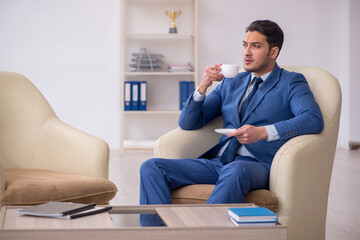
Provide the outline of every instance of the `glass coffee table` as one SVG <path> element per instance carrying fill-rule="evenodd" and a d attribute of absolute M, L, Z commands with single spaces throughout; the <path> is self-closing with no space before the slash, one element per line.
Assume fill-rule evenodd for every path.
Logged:
<path fill-rule="evenodd" d="M 254 207 L 254 204 L 217 204 L 213 205 L 153 205 L 131 206 L 113 206 L 113 209 L 108 213 L 103 213 L 71 220 L 33 217 L 19 215 L 15 212 L 23 207 L 6 206 L 1 208 L 0 217 L 0 239 L 50 239 L 62 239 L 66 238 L 77 239 L 177 239 L 184 239 L 188 240 L 195 236 L 199 239 L 270 239 L 283 240 L 287 239 L 287 227 L 283 225 L 269 226 L 247 226 L 242 227 L 236 226 L 232 223 L 227 214 L 228 207 Z M 165 227 L 141 227 L 139 223 L 139 214 L 156 214 L 164 221 Z"/>

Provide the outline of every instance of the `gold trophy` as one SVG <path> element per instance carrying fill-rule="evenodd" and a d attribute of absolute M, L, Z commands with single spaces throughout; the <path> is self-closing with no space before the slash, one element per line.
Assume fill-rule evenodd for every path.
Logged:
<path fill-rule="evenodd" d="M 175 23 L 175 18 L 180 15 L 181 15 L 181 11 L 182 13 L 181 9 L 180 11 L 165 11 L 166 14 L 170 17 L 172 21 L 170 31 L 169 29 L 169 33 L 177 33 L 177 29 Z"/>

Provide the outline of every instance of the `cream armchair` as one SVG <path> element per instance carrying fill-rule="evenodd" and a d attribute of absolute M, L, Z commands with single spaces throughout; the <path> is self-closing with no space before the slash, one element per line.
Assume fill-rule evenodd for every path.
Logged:
<path fill-rule="evenodd" d="M 115 185 L 108 180 L 109 149 L 107 143 L 100 139 L 66 125 L 56 115 L 44 97 L 32 83 L 25 77 L 19 74 L 1 71 L 0 76 L 0 158 L 2 169 L 0 165 L 0 205 L 30 205 L 50 201 L 62 201 L 108 203 L 115 195 L 117 190 Z"/>
<path fill-rule="evenodd" d="M 266 197 L 264 193 L 276 198 L 278 202 L 276 211 L 280 222 L 288 226 L 288 240 L 316 240 L 325 239 L 325 233 L 328 193 L 338 133 L 341 104 L 341 91 L 337 79 L 329 73 L 321 69 L 310 67 L 285 67 L 286 69 L 304 74 L 307 79 L 322 112 L 325 126 L 323 132 L 317 135 L 305 135 L 296 137 L 287 142 L 276 154 L 272 164 L 270 176 L 270 191 L 264 190 L 253 191 L 248 194 L 256 196 L 249 199 L 245 198 L 247 202 L 252 201 L 259 205 Z M 201 129 L 193 131 L 184 131 L 178 128 L 166 134 L 158 139 L 154 148 L 154 157 L 171 158 L 195 158 L 215 144 L 220 136 L 214 133 L 214 129 L 222 127 L 222 119 L 216 119 Z M 173 202 L 180 203 L 204 203 L 214 187 L 210 185 L 191 185 L 172 191 Z"/>

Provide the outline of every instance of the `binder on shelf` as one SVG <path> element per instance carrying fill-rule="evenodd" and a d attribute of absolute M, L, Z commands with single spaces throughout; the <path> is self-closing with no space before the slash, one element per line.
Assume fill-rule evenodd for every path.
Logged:
<path fill-rule="evenodd" d="M 139 82 L 135 81 L 132 81 L 131 84 L 131 104 L 131 110 L 135 111 L 138 110 L 139 110 Z"/>
<path fill-rule="evenodd" d="M 194 81 L 180 81 L 179 87 L 180 91 L 180 111 L 183 108 L 187 99 L 193 92 L 195 88 L 195 86 Z"/>
<path fill-rule="evenodd" d="M 147 109 L 147 83 L 146 81 L 142 81 L 140 82 L 139 83 L 139 89 L 140 87 L 139 93 L 140 97 L 139 98 L 139 110 L 144 111 L 148 110 Z"/>
<path fill-rule="evenodd" d="M 192 94 L 195 88 L 195 84 L 194 81 L 189 81 L 188 84 L 188 97 Z"/>
<path fill-rule="evenodd" d="M 131 104 L 132 106 L 131 99 L 131 82 L 129 81 L 125 81 L 124 84 L 124 110 L 127 111 L 131 110 Z"/>
<path fill-rule="evenodd" d="M 180 102 L 179 108 L 181 111 L 184 106 L 187 99 L 188 91 L 188 82 L 186 81 L 180 81 L 179 86 L 180 92 L 179 96 L 180 94 L 180 100 L 179 98 Z"/>

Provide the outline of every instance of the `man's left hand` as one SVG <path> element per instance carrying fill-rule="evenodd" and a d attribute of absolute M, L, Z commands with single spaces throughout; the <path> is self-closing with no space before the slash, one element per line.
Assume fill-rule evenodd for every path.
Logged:
<path fill-rule="evenodd" d="M 227 135 L 229 137 L 236 137 L 241 144 L 247 144 L 254 143 L 262 139 L 267 139 L 268 137 L 266 129 L 263 126 L 257 127 L 250 125 L 245 125 L 238 129 L 234 132 Z"/>

